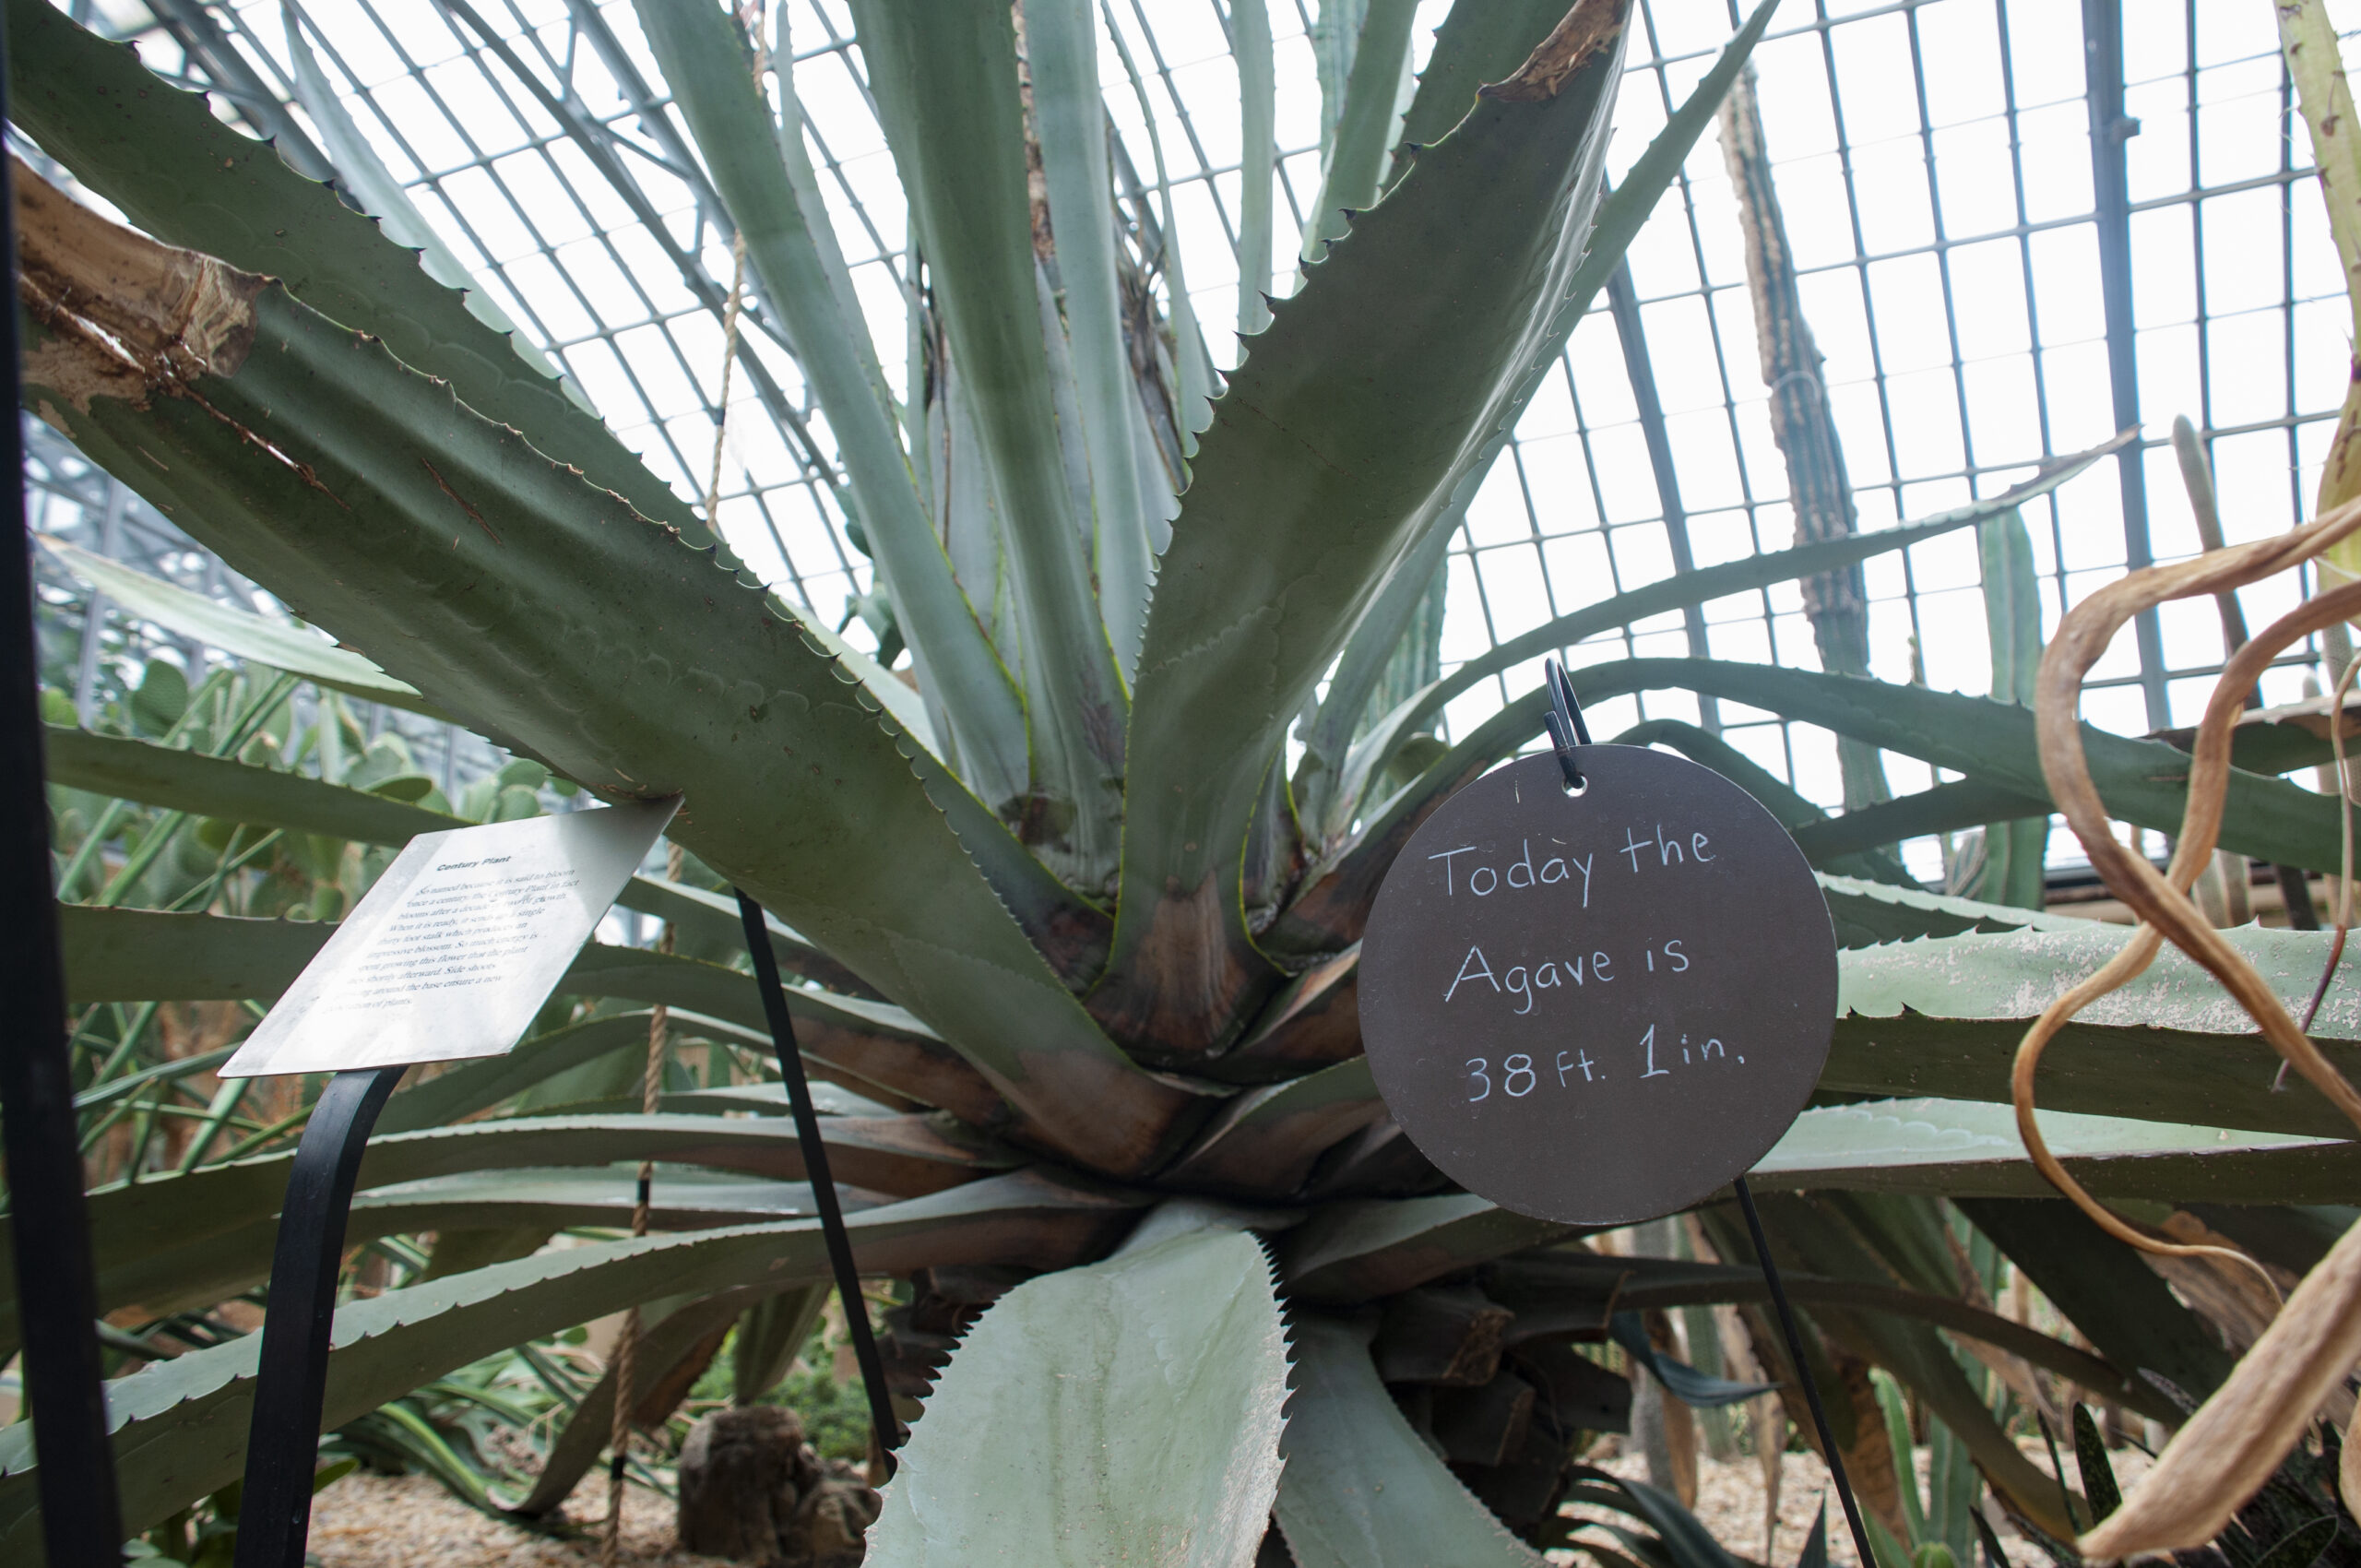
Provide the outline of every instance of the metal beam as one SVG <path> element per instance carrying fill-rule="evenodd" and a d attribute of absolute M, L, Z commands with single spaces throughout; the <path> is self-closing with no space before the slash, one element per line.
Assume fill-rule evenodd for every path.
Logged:
<path fill-rule="evenodd" d="M 2140 132 L 2139 123 L 2125 114 L 2121 0 L 2083 0 L 2086 90 L 2105 327 L 2116 429 L 2137 428 L 2141 423 L 2133 312 L 2126 140 Z M 2142 444 L 2134 443 L 2117 455 L 2128 568 L 2135 570 L 2153 564 Z M 2148 726 L 2154 731 L 2172 726 L 2158 617 L 2153 607 L 2135 617 L 2134 628 Z"/>
<path fill-rule="evenodd" d="M 638 223 L 671 262 L 692 293 L 716 318 L 726 318 L 727 292 L 674 239 L 643 190 L 622 166 L 602 129 L 554 94 L 465 0 L 435 0 L 440 8 L 475 36 L 482 49 L 497 59 L 563 129 L 628 206 Z M 765 364 L 742 342 L 738 357 L 765 410 L 793 434 L 809 469 L 841 504 L 845 501 L 833 466 L 821 452 L 801 413 L 791 404 Z"/>
<path fill-rule="evenodd" d="M 1684 507 L 1635 292 L 1627 264 L 1619 264 L 1608 281 L 1608 295 L 1654 477 L 1676 574 L 1687 575 L 1695 569 Z M 1694 659 L 1711 657 L 1703 607 L 1691 604 L 1683 611 L 1690 653 Z M 1719 732 L 1718 703 L 1713 696 L 1699 695 L 1702 728 Z"/>
<path fill-rule="evenodd" d="M 154 0 L 149 7 L 156 19 L 212 79 L 213 86 L 263 137 L 272 143 L 288 164 L 310 179 L 325 183 L 336 179 L 334 165 L 287 113 L 281 98 L 251 67 L 200 0 Z"/>

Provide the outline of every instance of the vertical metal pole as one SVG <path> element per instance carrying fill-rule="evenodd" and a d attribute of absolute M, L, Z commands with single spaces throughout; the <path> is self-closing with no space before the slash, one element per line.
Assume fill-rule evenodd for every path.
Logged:
<path fill-rule="evenodd" d="M 1775 1309 L 1780 1321 L 1797 1378 L 1805 1394 L 1825 1458 L 1857 1547 L 1860 1568 L 1873 1568 L 1879 1560 L 1875 1557 L 1816 1383 L 1806 1360 L 1800 1334 L 1747 1181 L 1741 1175 L 1732 1182 Z"/>
<path fill-rule="evenodd" d="M 290 1174 L 279 1225 L 246 1454 L 235 1561 L 236 1568 L 303 1568 L 336 1297 L 352 1194 L 369 1132 L 405 1070 L 402 1066 L 338 1073 L 314 1104 Z"/>
<path fill-rule="evenodd" d="M 899 1423 L 894 1415 L 879 1354 L 870 1325 L 854 1258 L 796 1039 L 763 909 L 747 893 L 733 889 L 797 1129 L 798 1137 L 853 1348 L 861 1371 L 877 1445 L 890 1477 L 896 1465 L 893 1453 L 899 1441 Z"/>
<path fill-rule="evenodd" d="M 1608 296 L 1650 462 L 1676 574 L 1687 575 L 1695 569 L 1683 502 L 1633 285 L 1627 264 L 1619 264 L 1608 280 Z M 1703 607 L 1691 604 L 1683 611 L 1690 656 L 1702 659 L 1711 656 Z M 1698 697 L 1703 729 L 1719 733 L 1718 701 L 1708 695 Z"/>
<path fill-rule="evenodd" d="M 2124 111 L 2121 0 L 2082 0 L 2087 101 L 2105 326 L 2116 429 L 2136 428 L 2141 424 L 2133 315 L 2127 161 L 2124 144 L 2140 127 Z M 2144 480 L 2144 450 L 2137 442 L 2117 454 L 2128 566 L 2134 571 L 2153 564 Z M 2134 625 L 2147 721 L 2152 731 L 2170 728 L 2171 717 L 2158 617 L 2153 608 L 2139 612 Z"/>
<path fill-rule="evenodd" d="M 49 842 L 30 540 L 25 530 L 23 435 L 18 393 L 18 317 L 12 299 L 0 313 L 0 349 L 12 384 L 3 434 L 11 524 L 0 609 L 7 623 L 0 649 L 0 901 L 8 913 L 0 950 L 0 994 L 10 999 L 14 1026 L 0 1048 L 0 1113 L 24 1350 L 24 1387 L 31 1410 L 43 1538 L 50 1568 L 93 1568 L 120 1562 L 123 1537 L 95 1325 L 98 1314 L 65 1021 L 66 1011 Z M 6 168 L 0 168 L 0 258 L 13 295 L 16 271 L 13 195 Z M 6 117 L 6 48 L 0 37 L 0 118 Z"/>

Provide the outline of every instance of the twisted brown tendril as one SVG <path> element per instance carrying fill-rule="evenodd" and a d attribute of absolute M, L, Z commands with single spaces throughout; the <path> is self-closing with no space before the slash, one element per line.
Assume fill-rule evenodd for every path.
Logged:
<path fill-rule="evenodd" d="M 2183 824 L 2167 873 L 2117 838 L 2089 768 L 2080 731 L 2079 700 L 2084 678 L 2120 628 L 2137 614 L 2166 600 L 2225 592 L 2294 567 L 2361 529 L 2361 500 L 2282 536 L 2129 574 L 2069 611 L 2041 661 L 2035 718 L 2042 766 L 2054 800 L 2106 885 L 2140 920 L 2132 940 L 2111 961 L 2051 1004 L 2027 1031 L 2014 1059 L 2011 1087 L 2019 1129 L 2034 1162 L 2047 1179 L 2109 1234 L 2145 1252 L 2165 1256 L 2218 1258 L 2251 1270 L 2279 1297 L 2266 1269 L 2235 1248 L 2162 1241 L 2118 1217 L 2086 1191 L 2051 1152 L 2037 1125 L 2033 1097 L 2036 1069 L 2047 1044 L 2083 1008 L 2142 974 L 2168 938 L 2215 978 L 2256 1021 L 2264 1037 L 2289 1063 L 2361 1129 L 2361 1096 L 2315 1046 L 2260 974 L 2213 928 L 2187 894 L 2213 854 L 2225 809 L 2233 728 L 2261 673 L 2284 648 L 2318 630 L 2361 614 L 2361 583 L 2320 594 L 2262 631 L 2232 656 L 2213 694 L 2194 744 Z M 2331 732 L 2341 734 L 2342 712 L 2331 709 Z M 2340 801 L 2345 792 L 2339 741 Z"/>

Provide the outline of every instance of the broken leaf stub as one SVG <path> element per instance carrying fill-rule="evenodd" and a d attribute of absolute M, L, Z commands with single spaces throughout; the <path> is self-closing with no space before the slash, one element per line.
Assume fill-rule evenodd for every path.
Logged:
<path fill-rule="evenodd" d="M 1360 954 L 1362 1033 L 1377 1086 L 1395 1120 L 1439 1169 L 1472 1192 L 1516 1212 L 1572 1224 L 1611 1225 L 1660 1217 L 1703 1199 L 1761 1159 L 1806 1105 L 1829 1053 L 1839 979 L 1833 925 L 1811 871 L 1789 836 L 1759 802 L 1718 773 L 1678 756 L 1638 747 L 1595 745 L 1574 751 L 1585 788 L 1571 794 L 1553 754 L 1524 758 L 1489 773 L 1446 801 L 1409 840 L 1379 891 Z"/>

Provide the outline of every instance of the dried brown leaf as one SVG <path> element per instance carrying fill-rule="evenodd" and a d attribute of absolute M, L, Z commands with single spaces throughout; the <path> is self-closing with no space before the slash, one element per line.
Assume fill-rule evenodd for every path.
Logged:
<path fill-rule="evenodd" d="M 2125 1498 L 2121 1507 L 2077 1543 L 2086 1558 L 2117 1561 L 2139 1552 L 2194 1548 L 2213 1539 L 2272 1474 L 2323 1401 L 2361 1358 L 2361 1224 L 2355 1226 L 2307 1277 L 2220 1390 L 2198 1410 Z M 2339 1485 L 2350 1494 L 2355 1479 L 2348 1458 Z"/>

